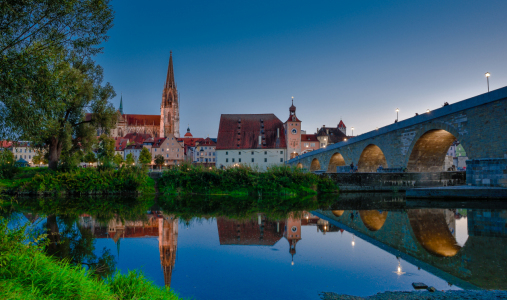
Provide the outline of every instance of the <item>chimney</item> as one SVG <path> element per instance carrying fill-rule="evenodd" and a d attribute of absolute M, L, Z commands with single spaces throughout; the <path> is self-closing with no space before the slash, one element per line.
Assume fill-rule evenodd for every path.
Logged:
<path fill-rule="evenodd" d="M 277 128 L 277 138 L 279 138 L 279 128 Z"/>

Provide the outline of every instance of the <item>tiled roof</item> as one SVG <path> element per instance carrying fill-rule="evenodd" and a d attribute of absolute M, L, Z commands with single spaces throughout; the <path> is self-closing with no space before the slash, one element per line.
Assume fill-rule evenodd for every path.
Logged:
<path fill-rule="evenodd" d="M 160 126 L 160 120 L 161 116 L 159 115 L 140 115 L 128 114 L 124 114 L 123 117 L 127 122 L 128 127 L 129 126 L 142 125 L 147 125 Z"/>
<path fill-rule="evenodd" d="M 141 149 L 143 148 L 143 144 L 133 144 L 128 146 L 124 149 L 132 150 L 135 149 Z"/>
<path fill-rule="evenodd" d="M 289 116 L 289 117 L 286 122 L 286 123 L 289 122 L 301 122 L 297 117 L 296 115 L 292 116 Z"/>
<path fill-rule="evenodd" d="M 151 134 L 150 134 L 131 133 L 125 135 L 124 139 L 128 139 L 136 143 L 142 143 L 147 139 L 152 138 Z"/>
<path fill-rule="evenodd" d="M 301 141 L 303 142 L 308 141 L 312 141 L 319 142 L 317 138 L 317 135 L 315 134 L 302 134 L 301 137 Z"/>
<path fill-rule="evenodd" d="M 7 148 L 12 147 L 12 142 L 8 141 L 0 141 L 1 144 L 0 145 L 1 148 Z"/>
<path fill-rule="evenodd" d="M 207 138 L 202 141 L 198 142 L 198 145 L 201 146 L 216 146 L 216 144 L 213 140 L 208 137 L 209 138 Z"/>
<path fill-rule="evenodd" d="M 339 128 L 343 127 L 347 128 L 346 127 L 342 120 L 341 119 L 337 127 Z"/>
<path fill-rule="evenodd" d="M 202 138 L 180 138 L 179 137 L 178 142 L 183 142 L 184 144 L 184 146 L 193 147 L 197 144 L 195 143 L 204 141 L 204 139 Z"/>
<path fill-rule="evenodd" d="M 283 123 L 273 114 L 221 114 L 216 150 L 227 149 L 250 149 L 285 148 L 286 144 Z M 262 137 L 262 146 L 258 148 L 258 144 L 260 134 Z M 277 140 L 277 128 L 279 131 L 279 137 Z"/>
<path fill-rule="evenodd" d="M 129 141 L 128 139 L 125 139 L 121 137 L 117 137 L 119 138 L 115 138 L 115 150 L 118 151 L 123 151 L 127 145 Z"/>
<path fill-rule="evenodd" d="M 337 143 L 342 141 L 347 137 L 342 131 L 337 128 L 321 127 L 317 133 L 317 136 L 327 136 L 328 140 L 328 142 L 332 144 Z"/>
<path fill-rule="evenodd" d="M 167 138 L 157 137 L 159 138 L 155 138 L 153 144 L 152 148 L 160 148 L 160 147 L 166 139 Z"/>

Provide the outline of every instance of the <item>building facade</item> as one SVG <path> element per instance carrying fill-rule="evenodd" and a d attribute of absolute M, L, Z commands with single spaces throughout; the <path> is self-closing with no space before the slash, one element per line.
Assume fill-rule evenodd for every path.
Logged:
<path fill-rule="evenodd" d="M 222 114 L 220 121 L 216 147 L 216 168 L 233 167 L 241 164 L 251 166 L 260 170 L 265 170 L 271 166 L 283 164 L 287 156 L 287 145 L 285 135 L 284 124 L 273 114 Z"/>
<path fill-rule="evenodd" d="M 284 128 L 286 137 L 287 144 L 286 146 L 287 148 L 285 160 L 291 159 L 301 154 L 301 124 L 302 122 L 297 118 L 296 113 L 296 108 L 293 103 L 293 98 L 292 100 L 292 104 L 289 110 L 289 117 L 284 124 Z"/>

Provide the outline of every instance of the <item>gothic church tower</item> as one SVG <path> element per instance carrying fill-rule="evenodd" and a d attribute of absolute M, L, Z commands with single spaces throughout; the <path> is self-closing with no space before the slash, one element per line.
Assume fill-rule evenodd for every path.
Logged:
<path fill-rule="evenodd" d="M 166 81 L 162 95 L 161 112 L 160 133 L 160 137 L 168 137 L 169 134 L 172 134 L 176 137 L 180 138 L 179 131 L 179 105 L 178 94 L 174 78 L 173 64 L 172 57 L 172 52 L 171 50 L 168 69 Z"/>

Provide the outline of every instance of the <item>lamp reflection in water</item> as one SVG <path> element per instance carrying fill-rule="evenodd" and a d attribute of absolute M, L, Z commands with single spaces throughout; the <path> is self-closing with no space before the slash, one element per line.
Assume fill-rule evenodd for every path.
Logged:
<path fill-rule="evenodd" d="M 353 233 L 352 238 L 352 242 L 351 243 L 354 248 L 355 244 L 355 236 Z"/>
<path fill-rule="evenodd" d="M 398 275 L 402 275 L 406 273 L 407 272 L 403 272 L 402 270 L 401 263 L 399 259 L 400 258 L 396 258 L 398 259 L 398 264 L 397 271 L 392 271 Z"/>

